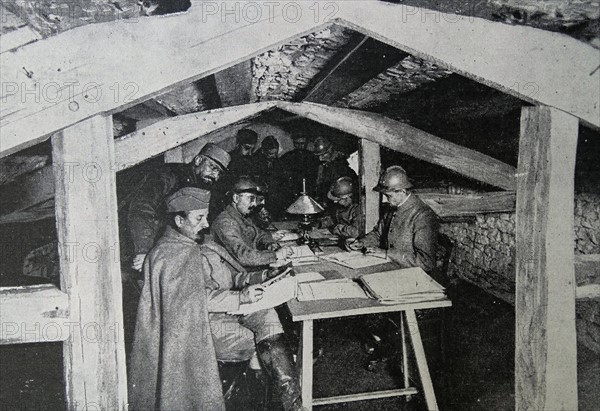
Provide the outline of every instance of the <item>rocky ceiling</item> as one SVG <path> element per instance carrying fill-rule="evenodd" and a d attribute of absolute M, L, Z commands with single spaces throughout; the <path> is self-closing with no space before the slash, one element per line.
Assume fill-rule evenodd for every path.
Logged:
<path fill-rule="evenodd" d="M 119 136 L 170 116 L 235 105 L 267 100 L 306 101 L 377 112 L 413 125 L 433 134 L 494 156 L 510 164 L 516 164 L 519 111 L 524 102 L 455 74 L 430 62 L 415 57 L 354 31 L 334 25 L 321 31 L 312 33 L 259 55 L 250 60 L 137 105 L 114 115 L 115 135 Z M 509 24 L 522 24 L 565 33 L 600 48 L 599 17 L 599 0 L 394 0 L 389 2 L 499 21 Z M 78 0 L 74 2 L 43 0 L 7 0 L 2 3 L 1 34 L 27 26 L 44 38 L 81 25 L 118 19 L 160 18 L 142 14 L 152 14 L 152 10 L 141 10 L 136 0 Z M 188 0 L 174 0 L 185 8 L 189 6 Z M 30 162 L 38 166 L 39 160 Z"/>

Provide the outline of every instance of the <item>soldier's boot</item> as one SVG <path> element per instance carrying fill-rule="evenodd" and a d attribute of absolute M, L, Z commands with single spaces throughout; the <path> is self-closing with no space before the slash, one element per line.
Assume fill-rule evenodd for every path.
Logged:
<path fill-rule="evenodd" d="M 276 334 L 278 335 L 264 339 L 257 344 L 257 351 L 267 373 L 273 382 L 276 388 L 285 411 L 292 411 L 303 410 L 299 380 L 292 356 L 291 352 L 285 344 L 285 339 L 283 334 Z"/>

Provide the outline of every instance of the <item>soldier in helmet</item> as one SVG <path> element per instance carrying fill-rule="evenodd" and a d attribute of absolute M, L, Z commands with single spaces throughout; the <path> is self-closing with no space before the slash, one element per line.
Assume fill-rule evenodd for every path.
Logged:
<path fill-rule="evenodd" d="M 418 267 L 431 274 L 436 265 L 436 251 L 439 225 L 436 214 L 424 203 L 409 191 L 412 186 L 404 169 L 399 166 L 391 166 L 385 170 L 374 190 L 382 193 L 389 205 L 388 209 L 383 213 L 374 229 L 363 238 L 358 240 L 349 239 L 346 243 L 347 248 L 351 250 L 362 250 L 367 253 L 377 248 L 385 249 L 388 257 L 403 268 Z M 375 317 L 368 319 L 366 324 L 360 326 L 366 350 L 370 356 L 369 369 L 373 369 L 377 364 L 385 362 L 390 353 L 394 348 L 389 347 L 391 339 L 385 337 L 396 332 L 396 327 L 389 327 L 394 322 L 385 320 L 392 317 Z"/>
<path fill-rule="evenodd" d="M 388 257 L 403 267 L 420 267 L 427 272 L 431 272 L 435 267 L 437 240 L 439 225 L 437 217 L 433 210 L 410 192 L 411 184 L 404 169 L 399 166 L 391 166 L 385 170 L 374 190 L 382 193 L 389 203 L 389 208 L 381 217 L 374 229 L 363 238 L 359 240 L 347 242 L 347 247 L 352 250 L 359 250 L 364 248 L 367 252 L 376 247 L 387 250 Z"/>
<path fill-rule="evenodd" d="M 334 149 L 333 144 L 326 138 L 321 136 L 316 138 L 314 145 L 314 153 L 318 158 L 320 163 L 318 169 L 316 183 L 316 191 L 315 195 L 317 202 L 324 202 L 330 187 L 339 177 L 347 176 L 353 179 L 357 178 L 356 174 L 348 165 L 346 157 L 344 154 Z"/>
<path fill-rule="evenodd" d="M 217 217 L 212 225 L 212 232 L 216 241 L 225 247 L 230 254 L 245 268 L 249 268 L 266 265 L 284 260 L 292 254 L 291 248 L 285 247 L 273 251 L 276 242 L 282 238 L 280 235 L 267 232 L 256 225 L 252 218 L 258 206 L 258 197 L 265 194 L 253 179 L 247 176 L 240 176 L 234 184 L 231 190 L 231 201 Z"/>
<path fill-rule="evenodd" d="M 279 161 L 280 167 L 277 176 L 280 180 L 278 184 L 278 203 L 279 207 L 274 208 L 283 210 L 292 204 L 302 190 L 302 183 L 304 178 L 307 192 L 310 196 L 315 196 L 315 186 L 319 163 L 318 158 L 310 151 L 306 149 L 307 141 L 306 135 L 300 134 L 296 134 L 292 136 L 294 149 L 282 155 Z"/>
<path fill-rule="evenodd" d="M 340 177 L 332 184 L 327 195 L 328 199 L 333 202 L 334 208 L 329 215 L 322 220 L 322 228 L 330 228 L 331 232 L 343 239 L 359 237 L 359 205 L 355 203 L 353 198 L 355 195 L 354 185 L 350 177 Z"/>
<path fill-rule="evenodd" d="M 162 233 L 165 227 L 165 198 L 179 189 L 185 187 L 196 187 L 210 190 L 219 179 L 230 163 L 230 155 L 216 144 L 208 143 L 200 151 L 189 164 L 166 164 L 158 169 L 149 172 L 138 186 L 131 194 L 129 206 L 127 217 L 127 225 L 134 249 L 135 255 L 132 266 L 135 270 L 140 271 L 146 254 L 152 247 L 155 241 Z"/>

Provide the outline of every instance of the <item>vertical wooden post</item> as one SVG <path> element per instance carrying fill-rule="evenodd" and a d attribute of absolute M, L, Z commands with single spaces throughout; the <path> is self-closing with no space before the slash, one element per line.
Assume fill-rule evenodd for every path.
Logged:
<path fill-rule="evenodd" d="M 126 410 L 127 404 L 125 357 L 123 335 L 122 293 L 117 220 L 117 209 L 112 120 L 110 116 L 97 116 L 75 125 L 54 136 L 52 140 L 57 230 L 59 243 L 61 287 L 70 297 L 70 310 L 69 337 L 64 343 L 63 349 L 67 405 L 69 410 L 92 409 Z"/>
<path fill-rule="evenodd" d="M 361 225 L 361 230 L 363 234 L 370 231 L 376 224 L 379 218 L 379 193 L 372 190 L 377 184 L 381 166 L 380 149 L 380 145 L 365 139 L 360 139 L 359 154 L 359 182 L 360 204 L 361 215 L 364 217 L 364 221 Z"/>
<path fill-rule="evenodd" d="M 574 232 L 574 173 L 578 128 L 578 119 L 551 107 L 524 107 L 522 111 L 518 167 L 516 214 L 516 339 L 515 365 L 516 410 L 577 410 L 577 355 L 575 321 Z"/>

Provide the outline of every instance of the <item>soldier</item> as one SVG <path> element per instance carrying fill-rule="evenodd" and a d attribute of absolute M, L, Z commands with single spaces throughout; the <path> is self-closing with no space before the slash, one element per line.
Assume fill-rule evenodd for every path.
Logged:
<path fill-rule="evenodd" d="M 368 253 L 374 246 L 387 250 L 388 257 L 404 268 L 411 267 L 420 267 L 427 272 L 431 272 L 435 268 L 436 258 L 437 240 L 439 225 L 437 217 L 433 210 L 410 192 L 411 184 L 404 169 L 399 166 L 390 166 L 382 175 L 378 184 L 374 189 L 382 193 L 387 199 L 390 206 L 380 219 L 374 229 L 361 240 L 348 241 L 347 246 L 353 250 L 365 249 Z"/>
<path fill-rule="evenodd" d="M 230 152 L 231 160 L 229 167 L 229 172 L 233 179 L 234 179 L 241 175 L 248 175 L 252 165 L 252 157 L 258 138 L 258 134 L 252 130 L 244 128 L 238 131 L 236 137 L 236 147 Z"/>
<path fill-rule="evenodd" d="M 318 158 L 320 162 L 317 175 L 316 184 L 316 190 L 315 199 L 319 202 L 324 202 L 331 184 L 335 182 L 340 177 L 347 176 L 353 179 L 357 178 L 356 174 L 348 165 L 345 155 L 335 149 L 329 140 L 324 137 L 317 137 L 314 143 L 314 153 Z"/>
<path fill-rule="evenodd" d="M 277 177 L 281 179 L 278 185 L 278 195 L 281 199 L 278 202 L 283 210 L 293 203 L 302 190 L 302 181 L 305 180 L 307 193 L 314 198 L 316 180 L 319 164 L 318 158 L 310 151 L 306 149 L 307 139 L 305 135 L 300 134 L 292 136 L 294 146 L 294 150 L 289 151 L 280 157 L 279 162 L 281 164 L 280 171 Z"/>
<path fill-rule="evenodd" d="M 362 250 L 368 254 L 376 247 L 386 250 L 387 256 L 402 268 L 419 267 L 430 274 L 436 267 L 436 252 L 439 224 L 436 214 L 424 203 L 410 191 L 412 184 L 409 180 L 404 169 L 399 166 L 391 166 L 385 170 L 374 190 L 382 193 L 389 203 L 389 207 L 380 218 L 373 230 L 361 239 L 348 239 L 345 246 L 350 250 Z M 368 319 L 366 326 L 359 327 L 362 331 L 366 349 L 371 358 L 369 368 L 375 367 L 379 362 L 384 361 L 388 355 L 390 339 L 386 334 L 393 334 L 397 327 L 390 328 L 394 315 Z"/>
<path fill-rule="evenodd" d="M 256 225 L 252 220 L 252 216 L 257 206 L 258 196 L 262 194 L 257 183 L 248 176 L 241 176 L 235 183 L 231 191 L 231 201 L 225 209 L 215 220 L 212 226 L 212 232 L 216 241 L 223 246 L 245 268 L 264 266 L 275 262 L 284 260 L 293 253 L 290 247 L 284 247 L 273 251 L 276 246 L 275 242 L 283 238 L 279 235 L 267 232 Z"/>
<path fill-rule="evenodd" d="M 204 264 L 201 247 L 196 243 L 199 232 L 208 226 L 207 220 L 210 192 L 197 188 L 185 187 L 167 199 L 168 225 L 164 234 L 148 254 L 143 268 L 145 281 L 139 303 L 129 376 L 130 410 L 187 410 L 191 409 L 224 410 L 223 394 L 219 376 L 213 339 L 209 326 L 207 287 L 203 273 Z"/>
<path fill-rule="evenodd" d="M 157 238 L 161 235 L 165 227 L 165 198 L 182 187 L 195 187 L 210 189 L 219 179 L 230 163 L 230 155 L 215 144 L 207 143 L 189 164 L 166 164 L 162 167 L 147 174 L 141 183 L 133 193 L 127 216 L 128 230 L 133 244 L 135 256 L 131 267 L 140 272 L 145 257 Z"/>
<path fill-rule="evenodd" d="M 324 228 L 329 228 L 332 233 L 343 239 L 359 237 L 360 215 L 359 205 L 354 202 L 353 197 L 355 194 L 351 177 L 341 177 L 332 184 L 327 196 L 334 204 L 333 210 L 329 209 L 329 215 L 324 218 L 321 225 Z"/>

